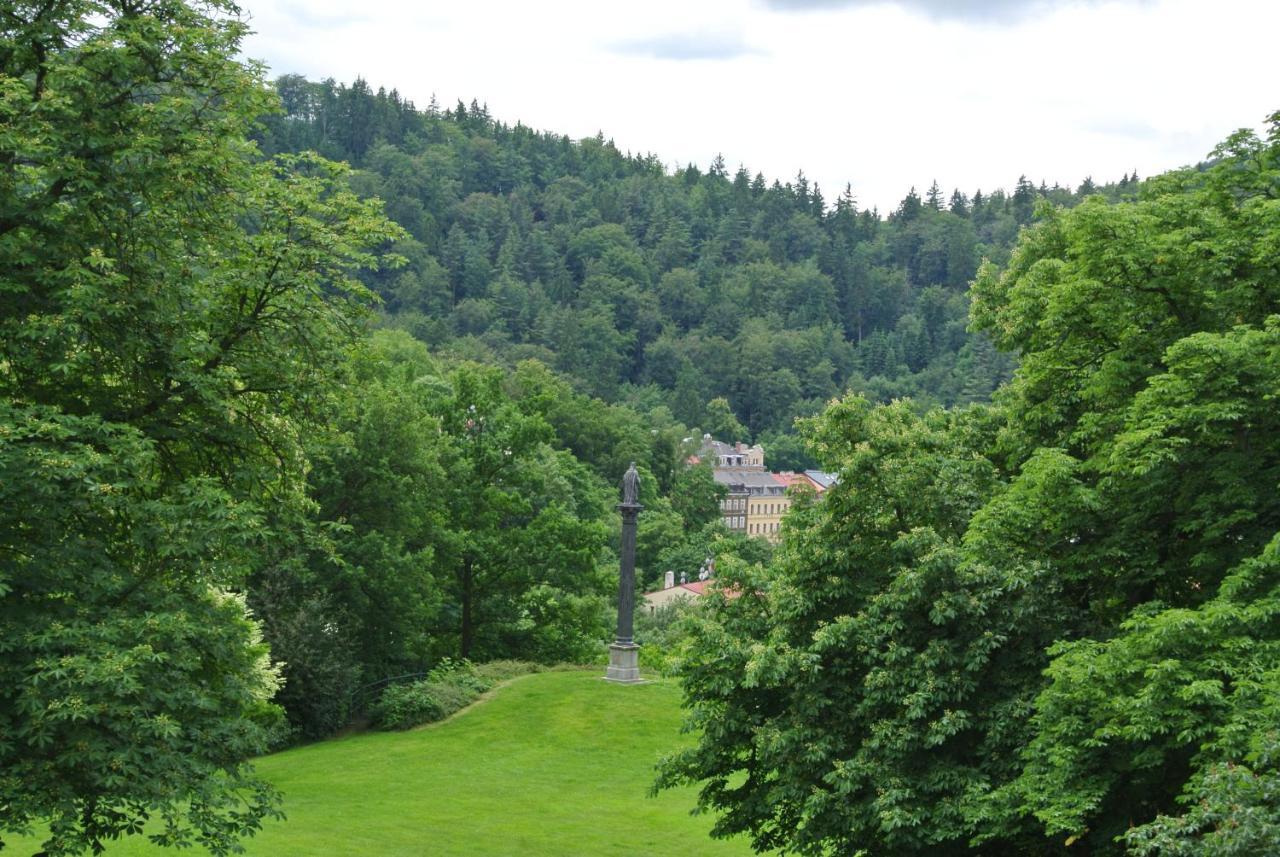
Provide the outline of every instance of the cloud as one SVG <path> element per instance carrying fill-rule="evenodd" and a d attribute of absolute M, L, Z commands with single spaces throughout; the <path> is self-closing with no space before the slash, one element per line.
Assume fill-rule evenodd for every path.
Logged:
<path fill-rule="evenodd" d="M 740 33 L 717 33 L 701 31 L 662 34 L 616 43 L 612 49 L 618 53 L 664 60 L 684 61 L 701 60 L 728 60 L 746 56 L 759 55 L 765 53 L 746 42 Z"/>
<path fill-rule="evenodd" d="M 1207 150 L 1212 140 L 1222 133 L 1222 129 L 1211 125 L 1201 128 L 1160 128 L 1153 124 L 1134 118 L 1110 116 L 1087 122 L 1080 127 L 1083 132 L 1110 138 L 1120 145 L 1136 144 L 1157 145 L 1189 153 L 1198 160 L 1202 157 L 1207 157 Z"/>
<path fill-rule="evenodd" d="M 368 12 L 357 12 L 330 10 L 317 5 L 306 5 L 296 2 L 287 2 L 280 5 L 280 12 L 295 26 L 318 30 L 342 30 L 355 25 L 369 23 L 374 19 Z"/>
<path fill-rule="evenodd" d="M 1053 7 L 1097 2 L 1097 0 L 763 0 L 766 6 L 776 11 L 791 12 L 819 11 L 874 6 L 893 5 L 937 19 L 995 23 L 1011 23 L 1026 19 Z"/>
<path fill-rule="evenodd" d="M 1144 141 L 1154 141 L 1166 138 L 1168 134 L 1143 121 L 1127 118 L 1108 117 L 1087 123 L 1084 127 L 1085 131 L 1107 136 L 1118 137 Z"/>

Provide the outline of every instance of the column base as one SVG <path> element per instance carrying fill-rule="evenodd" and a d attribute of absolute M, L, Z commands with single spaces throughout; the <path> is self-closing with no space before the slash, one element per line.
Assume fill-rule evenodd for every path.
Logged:
<path fill-rule="evenodd" d="M 632 684 L 645 683 L 640 677 L 638 661 L 639 645 L 633 643 L 629 644 L 619 644 L 615 643 L 610 645 L 610 660 L 606 671 L 605 680 L 622 684 Z"/>

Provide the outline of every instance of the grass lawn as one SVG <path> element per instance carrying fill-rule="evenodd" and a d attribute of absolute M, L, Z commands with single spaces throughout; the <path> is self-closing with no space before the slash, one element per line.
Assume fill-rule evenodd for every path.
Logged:
<path fill-rule="evenodd" d="M 447 855 L 626 855 L 746 855 L 752 853 L 745 840 L 717 841 L 709 838 L 710 818 L 688 815 L 695 798 L 692 790 L 665 792 L 655 798 L 646 797 L 656 760 L 681 740 L 677 686 L 666 682 L 621 687 L 602 681 L 596 672 L 556 672 L 520 677 L 449 721 L 402 733 L 365 733 L 284 752 L 258 760 L 258 772 L 284 792 L 287 822 L 270 822 L 247 846 L 248 855 L 357 855 L 443 857 Z M 108 857 L 186 853 L 157 848 L 135 838 L 108 846 Z M 31 854 L 35 842 L 13 841 L 15 855 Z"/>

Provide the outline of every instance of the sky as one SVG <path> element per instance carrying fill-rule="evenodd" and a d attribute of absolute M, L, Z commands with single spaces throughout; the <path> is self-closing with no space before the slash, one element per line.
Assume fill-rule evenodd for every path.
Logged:
<path fill-rule="evenodd" d="M 692 163 L 704 168 L 720 153 L 731 171 L 739 165 L 787 183 L 802 170 L 830 201 L 849 183 L 860 206 L 890 212 L 912 186 L 923 192 L 935 179 L 945 191 L 1011 188 L 1020 176 L 1075 187 L 1088 175 L 1101 184 L 1136 170 L 1143 177 L 1202 160 L 1224 137 L 1241 127 L 1262 128 L 1266 117 L 1280 108 L 1280 4 L 1269 0 L 684 0 L 455 0 L 448 2 L 389 0 L 241 0 L 255 33 L 245 41 L 245 55 L 266 62 L 271 76 L 290 73 L 349 82 L 358 76 L 426 106 L 433 94 L 442 106 L 477 99 L 498 119 L 583 139 L 601 131 L 623 151 L 655 154 L 671 167 Z"/>

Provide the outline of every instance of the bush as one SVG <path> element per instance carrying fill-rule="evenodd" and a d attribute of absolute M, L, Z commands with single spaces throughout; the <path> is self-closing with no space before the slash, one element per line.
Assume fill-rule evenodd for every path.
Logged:
<path fill-rule="evenodd" d="M 701 613 L 702 607 L 698 600 L 691 599 L 678 599 L 650 613 L 643 605 L 635 613 L 635 639 L 641 646 L 639 657 L 642 670 L 665 676 L 673 675 L 676 660 L 689 634 L 689 622 Z"/>
<path fill-rule="evenodd" d="M 490 689 L 493 683 L 479 674 L 476 666 L 467 660 L 456 661 L 451 658 L 445 658 L 429 672 L 426 682 L 434 685 L 455 687 L 478 695 Z"/>
<path fill-rule="evenodd" d="M 273 748 L 301 739 L 312 740 L 326 737 L 349 724 L 351 699 L 359 684 L 361 669 L 348 618 L 325 593 L 308 592 L 303 583 L 302 573 L 295 562 L 268 568 L 249 597 L 250 605 L 262 624 L 264 636 L 271 647 L 272 658 L 283 665 L 284 684 L 272 700 L 284 707 L 290 728 L 273 742 Z"/>
<path fill-rule="evenodd" d="M 478 666 L 466 661 L 456 661 L 446 658 L 428 673 L 427 678 L 411 683 L 391 686 L 385 689 L 371 712 L 373 725 L 383 730 L 400 730 L 445 719 L 468 705 L 497 683 L 516 676 L 542 670 L 538 665 L 515 661 L 498 661 Z"/>
<path fill-rule="evenodd" d="M 545 671 L 548 668 L 540 664 L 515 660 L 499 660 L 473 666 L 476 675 L 494 684 L 523 675 Z"/>

